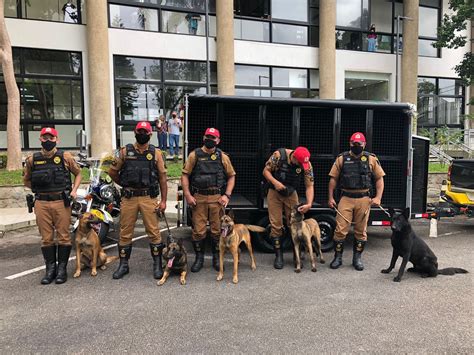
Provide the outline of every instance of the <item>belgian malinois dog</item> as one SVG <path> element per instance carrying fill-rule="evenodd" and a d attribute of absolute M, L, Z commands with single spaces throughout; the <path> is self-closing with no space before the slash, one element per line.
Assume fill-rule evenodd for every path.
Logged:
<path fill-rule="evenodd" d="M 157 283 L 158 287 L 164 284 L 172 271 L 180 274 L 180 284 L 185 286 L 186 282 L 186 277 L 188 270 L 187 258 L 187 254 L 185 249 L 183 245 L 183 240 L 179 238 L 177 242 L 170 238 L 169 238 L 167 242 L 167 246 L 163 250 L 162 254 L 163 258 L 166 262 L 164 271 L 163 276 Z"/>
<path fill-rule="evenodd" d="M 403 212 L 396 212 L 390 207 L 389 212 L 391 216 L 391 227 L 392 231 L 391 242 L 393 248 L 393 252 L 389 268 L 381 270 L 382 273 L 390 273 L 395 266 L 398 256 L 403 259 L 397 276 L 392 280 L 396 282 L 400 282 L 405 270 L 408 260 L 415 266 L 406 270 L 409 272 L 415 272 L 420 274 L 422 278 L 431 277 L 435 277 L 439 274 L 446 275 L 453 275 L 457 273 L 468 273 L 465 269 L 451 267 L 443 269 L 438 269 L 438 264 L 436 255 L 422 239 L 416 235 L 412 229 L 409 221 L 410 215 L 410 209 L 406 208 Z"/>
<path fill-rule="evenodd" d="M 308 219 L 304 220 L 304 215 L 300 212 L 298 210 L 299 205 L 293 207 L 290 217 L 290 230 L 294 246 L 295 266 L 295 272 L 301 272 L 300 243 L 303 242 L 310 257 L 311 265 L 311 271 L 315 272 L 317 271 L 316 264 L 316 259 L 313 252 L 313 246 L 312 241 L 314 238 L 316 249 L 316 253 L 320 260 L 320 263 L 325 263 L 321 250 L 321 234 L 319 226 L 316 220 L 312 219 Z"/>
<path fill-rule="evenodd" d="M 118 259 L 118 256 L 107 256 L 107 255 L 101 246 L 99 237 L 93 226 L 95 224 L 101 222 L 94 214 L 87 212 L 81 216 L 75 237 L 76 259 L 76 269 L 73 277 L 78 278 L 81 274 L 81 270 L 87 267 L 91 267 L 91 276 L 97 276 L 97 266 L 102 270 L 106 270 L 106 265 Z"/>
<path fill-rule="evenodd" d="M 231 209 L 229 212 L 221 217 L 221 233 L 219 243 L 219 264 L 220 268 L 217 277 L 217 281 L 221 281 L 223 279 L 224 271 L 224 255 L 227 248 L 233 256 L 233 283 L 238 284 L 238 265 L 240 258 L 240 250 L 239 245 L 244 242 L 249 252 L 251 263 L 250 265 L 253 272 L 256 270 L 256 265 L 251 242 L 250 231 L 261 232 L 266 232 L 266 229 L 258 226 L 253 225 L 235 224 L 234 219 L 234 214 Z"/>

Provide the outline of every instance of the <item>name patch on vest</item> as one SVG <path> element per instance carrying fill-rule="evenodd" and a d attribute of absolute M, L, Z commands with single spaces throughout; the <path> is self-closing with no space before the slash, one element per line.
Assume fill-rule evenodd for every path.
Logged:
<path fill-rule="evenodd" d="M 34 161 L 34 165 L 43 165 L 47 163 L 46 161 Z"/>

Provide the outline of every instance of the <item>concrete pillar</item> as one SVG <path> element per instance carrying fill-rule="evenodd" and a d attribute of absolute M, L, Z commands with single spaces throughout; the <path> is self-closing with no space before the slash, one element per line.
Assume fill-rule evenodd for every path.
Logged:
<path fill-rule="evenodd" d="M 112 129 L 113 125 L 111 109 L 110 74 L 108 31 L 108 17 L 107 0 L 87 0 L 87 47 L 89 90 L 91 151 L 93 156 L 99 156 L 103 153 L 112 153 L 113 146 L 112 137 Z"/>
<path fill-rule="evenodd" d="M 404 1 L 404 16 L 411 18 L 411 20 L 405 19 L 403 21 L 403 48 L 401 64 L 401 102 L 408 102 L 417 105 L 417 88 L 418 66 L 418 36 L 419 0 L 411 0 L 409 1 Z"/>
<path fill-rule="evenodd" d="M 233 0 L 220 0 L 216 2 L 217 28 L 217 66 L 218 88 L 218 95 L 235 95 L 234 72 L 234 27 Z"/>
<path fill-rule="evenodd" d="M 336 43 L 335 39 L 336 13 L 336 1 L 332 0 L 320 0 L 320 13 L 319 54 L 319 66 L 320 86 L 319 95 L 321 99 L 336 99 Z"/>

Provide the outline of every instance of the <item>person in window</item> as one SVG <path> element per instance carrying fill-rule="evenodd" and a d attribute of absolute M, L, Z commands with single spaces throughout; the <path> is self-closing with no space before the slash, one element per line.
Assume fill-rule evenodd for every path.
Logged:
<path fill-rule="evenodd" d="M 62 9 L 64 16 L 64 22 L 71 23 L 77 23 L 78 21 L 78 15 L 76 6 L 72 3 L 70 2 L 66 2 L 63 7 Z"/>
<path fill-rule="evenodd" d="M 377 36 L 375 32 L 375 26 L 376 25 L 372 24 L 369 30 L 369 33 L 367 37 L 368 45 L 368 51 L 370 52 L 374 52 L 376 51 L 377 37 Z"/>
<path fill-rule="evenodd" d="M 188 26 L 189 34 L 195 35 L 197 34 L 198 26 L 198 21 L 202 20 L 201 19 L 201 15 L 197 14 L 188 13 L 185 18 L 188 22 Z"/>

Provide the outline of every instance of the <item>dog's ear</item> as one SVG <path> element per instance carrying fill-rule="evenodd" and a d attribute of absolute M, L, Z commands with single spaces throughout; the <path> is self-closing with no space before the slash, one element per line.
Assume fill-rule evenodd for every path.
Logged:
<path fill-rule="evenodd" d="M 408 207 L 404 209 L 403 214 L 403 215 L 407 220 L 410 219 L 410 208 Z"/>
<path fill-rule="evenodd" d="M 395 211 L 391 206 L 388 210 L 390 215 L 393 217 L 395 213 Z"/>
<path fill-rule="evenodd" d="M 234 219 L 234 213 L 232 209 L 232 207 L 227 213 L 228 216 L 232 219 Z"/>

